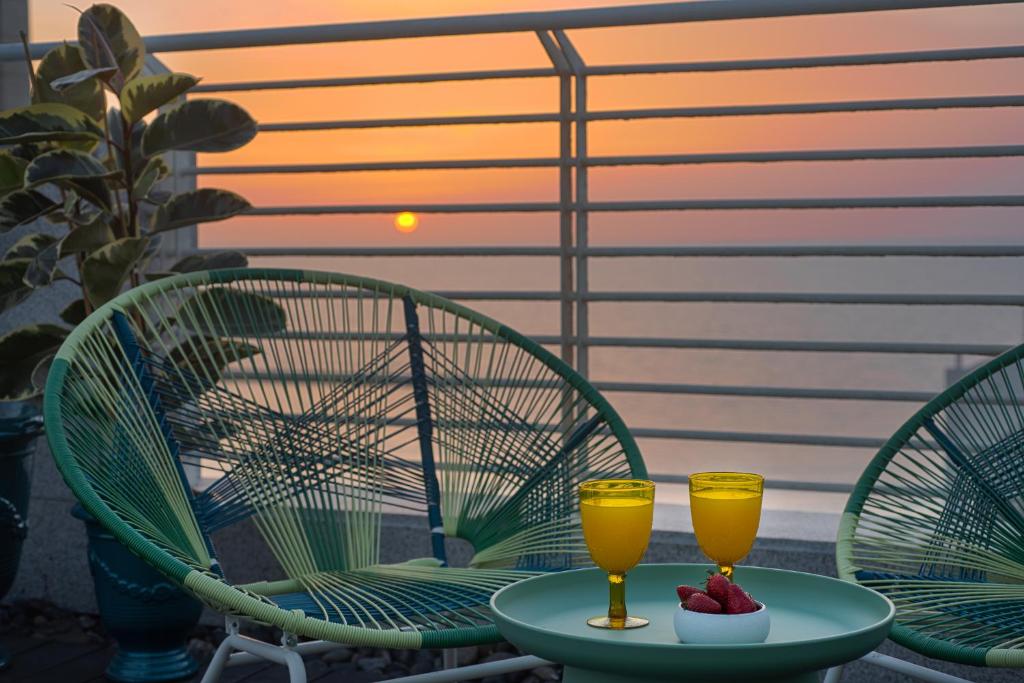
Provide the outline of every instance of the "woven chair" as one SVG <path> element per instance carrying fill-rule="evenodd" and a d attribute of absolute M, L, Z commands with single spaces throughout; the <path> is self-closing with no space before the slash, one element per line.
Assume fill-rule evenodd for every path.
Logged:
<path fill-rule="evenodd" d="M 895 602 L 897 613 L 891 639 L 926 656 L 975 666 L 1024 667 L 1024 398 L 1024 346 L 1017 347 L 979 368 L 927 403 L 889 440 L 865 470 L 846 506 L 837 541 L 838 575 L 881 592 Z"/>
<path fill-rule="evenodd" d="M 487 609 L 495 590 L 536 573 L 576 567 L 589 561 L 575 514 L 577 483 L 593 477 L 645 477 L 643 461 L 623 422 L 605 400 L 566 364 L 527 338 L 480 314 L 438 296 L 367 278 L 307 271 L 240 269 L 188 274 L 162 279 L 128 291 L 90 315 L 67 339 L 51 367 L 44 400 L 47 432 L 58 467 L 81 504 L 128 548 L 228 618 L 230 636 L 218 650 L 203 681 L 215 681 L 232 651 L 239 650 L 288 665 L 292 681 L 306 680 L 299 653 L 325 650 L 325 643 L 292 645 L 298 637 L 381 648 L 450 648 L 501 640 Z M 232 582 L 232 566 L 221 566 L 211 535 L 249 519 L 286 575 L 243 585 Z M 382 513 L 419 513 L 433 557 L 394 564 L 381 564 Z M 286 634 L 281 649 L 237 635 L 237 618 L 278 626 Z M 447 566 L 445 539 L 464 538 L 475 551 L 468 567 Z"/>

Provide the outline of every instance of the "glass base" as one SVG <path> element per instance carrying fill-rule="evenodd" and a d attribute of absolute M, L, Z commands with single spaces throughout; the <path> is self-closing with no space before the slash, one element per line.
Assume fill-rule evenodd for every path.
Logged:
<path fill-rule="evenodd" d="M 587 624 L 592 627 L 616 630 L 639 628 L 649 625 L 649 620 L 641 617 L 627 617 L 621 625 L 613 625 L 612 621 L 606 616 L 595 616 L 587 620 Z"/>

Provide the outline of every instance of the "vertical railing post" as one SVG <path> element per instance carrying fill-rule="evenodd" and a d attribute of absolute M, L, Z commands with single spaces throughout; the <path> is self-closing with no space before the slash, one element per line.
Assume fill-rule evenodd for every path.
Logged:
<path fill-rule="evenodd" d="M 575 164 L 576 168 L 575 183 L 575 213 L 576 281 L 576 350 L 577 370 L 584 377 L 589 377 L 589 319 L 588 296 L 589 289 L 588 246 L 588 186 L 587 91 L 587 69 L 584 61 L 564 31 L 558 30 L 555 35 L 575 77 Z"/>
<path fill-rule="evenodd" d="M 573 171 L 572 148 L 572 73 L 567 60 L 548 32 L 537 31 L 537 35 L 559 78 L 559 225 L 560 325 L 560 346 L 562 359 L 572 367 L 574 363 L 574 307 L 575 303 L 573 269 L 573 194 L 572 177 Z"/>

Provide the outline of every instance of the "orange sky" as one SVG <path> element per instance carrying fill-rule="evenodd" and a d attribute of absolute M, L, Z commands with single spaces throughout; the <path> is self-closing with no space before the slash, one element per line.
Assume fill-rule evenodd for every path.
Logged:
<path fill-rule="evenodd" d="M 590 64 L 805 55 L 1018 44 L 1024 20 L 1024 6 L 990 7 L 580 31 L 570 34 Z M 609 154 L 1020 143 L 1020 112 L 1009 110 L 912 112 L 596 123 L 591 126 L 591 154 Z M 681 198 L 1019 193 L 1024 162 L 1017 160 L 963 160 L 629 168 L 591 171 L 591 198 L 595 200 Z M 592 79 L 591 109 L 974 95 L 1021 94 L 1024 81 L 1021 59 L 969 63 Z M 604 214 L 592 218 L 593 242 L 648 243 L 803 240 L 870 241 L 895 240 L 1005 241 L 1015 234 L 1022 211 L 1017 209 Z M 215 82 L 546 66 L 546 58 L 533 35 L 504 35 L 166 54 L 162 58 L 172 68 Z M 262 134 L 244 150 L 201 158 L 200 164 L 294 163 L 556 155 L 558 134 L 554 124 Z M 553 169 L 512 170 L 205 177 L 201 182 L 240 191 L 256 205 L 556 200 L 558 179 Z M 227 94 L 264 122 L 554 111 L 558 87 L 551 78 L 514 81 L 368 87 Z M 233 0 L 124 0 L 119 3 L 144 34 L 617 4 L 622 0 L 465 2 L 295 0 L 286 3 Z M 202 231 L 205 245 L 320 244 L 552 243 L 557 237 L 554 215 L 423 216 L 419 230 L 406 236 L 393 230 L 391 216 L 265 217 L 241 218 Z M 31 0 L 31 30 L 36 41 L 73 36 L 76 14 L 59 0 Z"/>

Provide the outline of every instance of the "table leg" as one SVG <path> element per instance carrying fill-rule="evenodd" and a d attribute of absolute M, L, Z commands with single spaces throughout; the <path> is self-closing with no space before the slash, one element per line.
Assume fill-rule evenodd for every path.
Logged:
<path fill-rule="evenodd" d="M 722 683 L 722 678 L 710 679 L 696 679 L 682 674 L 678 677 L 668 678 L 640 678 L 635 675 L 625 675 L 593 671 L 565 666 L 562 681 L 564 683 L 689 683 Z M 820 679 L 818 672 L 809 672 L 782 678 L 752 678 L 742 679 L 744 683 L 819 683 Z"/>

